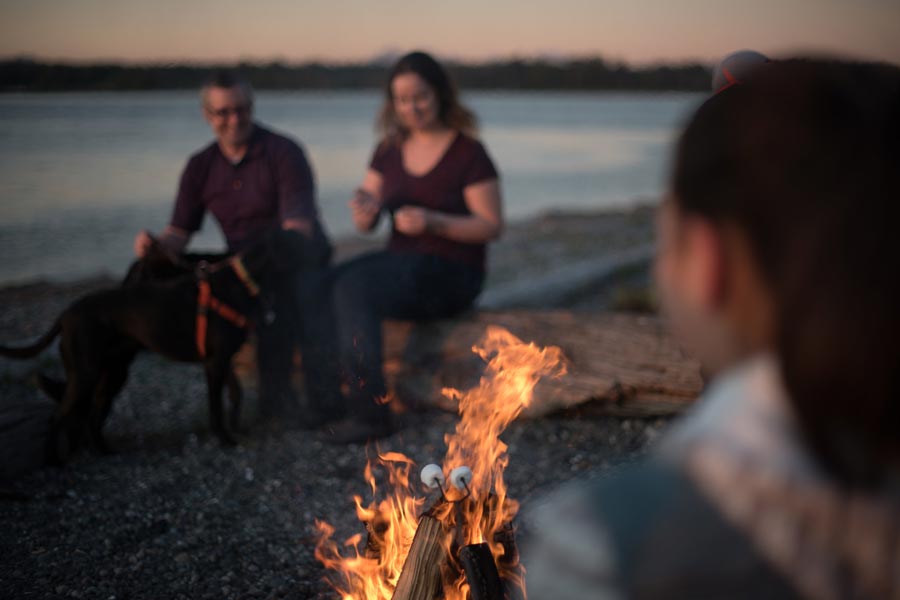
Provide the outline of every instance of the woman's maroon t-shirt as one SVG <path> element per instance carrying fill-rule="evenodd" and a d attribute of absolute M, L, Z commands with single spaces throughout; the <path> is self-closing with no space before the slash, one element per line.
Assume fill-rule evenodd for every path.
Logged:
<path fill-rule="evenodd" d="M 460 132 L 433 169 L 421 177 L 408 173 L 403 164 L 401 148 L 398 143 L 382 142 L 377 148 L 369 166 L 381 174 L 383 206 L 391 213 L 404 206 L 416 206 L 455 215 L 471 215 L 464 199 L 463 190 L 469 185 L 498 178 L 497 172 L 483 145 L 478 141 Z M 389 251 L 435 255 L 454 261 L 464 263 L 483 271 L 485 267 L 485 243 L 473 244 L 454 241 L 429 233 L 416 236 L 409 236 L 397 231 L 392 223 L 392 231 L 388 247 Z"/>

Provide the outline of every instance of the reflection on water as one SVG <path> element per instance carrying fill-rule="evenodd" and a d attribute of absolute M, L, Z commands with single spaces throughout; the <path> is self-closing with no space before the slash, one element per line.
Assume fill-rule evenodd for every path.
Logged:
<path fill-rule="evenodd" d="M 197 95 L 190 92 L 152 92 L 148 93 L 16 94 L 0 96 L 0 200 L 0 283 L 46 278 L 70 279 L 100 272 L 121 273 L 129 262 L 133 235 L 141 227 L 157 230 L 166 224 L 180 172 L 188 156 L 212 139 L 200 114 Z M 507 215 L 516 220 L 550 209 L 616 206 L 656 196 L 661 189 L 670 142 L 681 119 L 700 97 L 693 95 L 578 94 L 566 93 L 503 93 L 469 93 L 465 98 L 482 120 L 482 136 L 502 174 Z M 375 140 L 372 124 L 380 102 L 377 92 L 261 92 L 257 99 L 258 120 L 303 142 L 316 173 L 320 205 L 327 228 L 335 237 L 349 234 L 352 228 L 345 202 L 363 174 Z M 221 236 L 212 221 L 207 222 L 193 247 L 221 248 Z"/>

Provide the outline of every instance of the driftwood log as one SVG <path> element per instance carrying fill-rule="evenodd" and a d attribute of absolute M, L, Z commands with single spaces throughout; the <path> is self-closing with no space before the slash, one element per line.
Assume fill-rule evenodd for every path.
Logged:
<path fill-rule="evenodd" d="M 534 417 L 562 411 L 575 410 L 584 415 L 611 415 L 631 417 L 667 416 L 680 412 L 698 396 L 703 384 L 698 363 L 685 355 L 669 335 L 658 317 L 628 313 L 579 313 L 563 310 L 531 310 L 475 311 L 455 319 L 422 324 L 394 321 L 385 323 L 385 370 L 390 388 L 403 404 L 412 407 L 436 406 L 455 411 L 455 404 L 440 393 L 446 386 L 464 390 L 477 385 L 485 364 L 470 348 L 481 339 L 489 325 L 501 325 L 526 342 L 532 341 L 541 346 L 555 345 L 561 347 L 569 362 L 567 375 L 557 380 L 544 380 L 536 387 L 534 400 L 523 416 Z M 254 388 L 256 377 L 251 348 L 247 345 L 238 358 L 237 370 L 244 384 Z"/>

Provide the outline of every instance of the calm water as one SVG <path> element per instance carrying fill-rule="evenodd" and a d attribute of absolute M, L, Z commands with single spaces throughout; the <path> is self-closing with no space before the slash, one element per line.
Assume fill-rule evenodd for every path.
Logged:
<path fill-rule="evenodd" d="M 130 261 L 132 236 L 142 227 L 157 231 L 167 223 L 179 175 L 188 156 L 212 139 L 199 111 L 197 95 L 189 92 L 156 92 L 152 93 L 19 94 L 0 97 L 0 284 L 38 279 L 70 279 L 103 272 L 121 274 Z M 657 196 L 662 187 L 670 146 L 676 129 L 699 96 L 678 94 L 654 95 L 543 93 L 471 93 L 465 99 L 481 118 L 483 139 L 501 172 L 507 216 L 517 220 L 551 209 L 623 206 Z M 302 142 L 317 174 L 320 207 L 328 230 L 337 238 L 351 233 L 346 202 L 363 173 L 375 140 L 372 123 L 381 98 L 374 92 L 262 92 L 257 97 L 257 120 Z M 217 226 L 209 218 L 191 246 L 214 249 L 223 245 Z"/>

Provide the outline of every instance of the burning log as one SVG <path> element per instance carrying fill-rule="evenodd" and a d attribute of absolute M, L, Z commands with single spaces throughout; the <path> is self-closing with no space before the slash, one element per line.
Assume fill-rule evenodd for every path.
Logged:
<path fill-rule="evenodd" d="M 426 514 L 421 517 L 398 582 L 391 600 L 428 600 L 438 597 L 442 589 L 442 572 L 447 557 L 442 542 L 445 537 L 443 526 L 436 518 Z"/>
<path fill-rule="evenodd" d="M 460 550 L 459 559 L 466 576 L 466 580 L 469 585 L 469 595 L 471 600 L 501 600 L 505 599 L 504 586 L 498 571 L 488 543 L 466 545 Z"/>
<path fill-rule="evenodd" d="M 453 532 L 447 531 L 450 524 L 435 517 L 434 513 L 447 515 L 452 510 L 457 518 L 462 513 L 453 504 L 466 502 L 467 498 L 451 503 L 443 496 L 419 519 L 417 528 L 391 599 L 396 600 L 441 598 L 444 581 L 457 581 L 461 571 L 468 586 L 468 600 L 525 600 L 522 570 L 515 541 L 515 530 L 510 523 L 495 534 L 494 539 L 504 549 L 501 557 L 495 559 L 490 545 L 484 542 L 460 547 L 457 540 L 463 525 L 459 520 L 453 524 Z M 375 540 L 383 537 L 386 522 L 372 522 L 365 524 L 369 533 L 365 548 L 365 557 L 377 561 L 381 558 L 379 548 Z M 497 565 L 503 565 L 505 572 L 514 574 L 513 578 L 502 578 Z M 427 479 L 433 465 L 428 465 L 423 471 L 423 482 Z"/>
<path fill-rule="evenodd" d="M 489 327 L 481 343 L 472 349 L 486 365 L 478 385 L 466 391 L 444 390 L 457 403 L 460 417 L 453 434 L 446 435 L 447 451 L 441 464 L 427 464 L 420 473 L 420 480 L 434 502 L 426 509 L 427 500 L 411 484 L 412 459 L 396 452 L 378 453 L 377 459 L 370 459 L 364 474 L 374 496 L 368 505 L 355 495 L 357 517 L 365 524 L 369 535 L 364 551 L 360 549 L 362 535 L 353 535 L 342 546 L 351 553 L 348 557 L 332 538 L 335 529 L 327 523 L 317 522 L 320 533 L 315 555 L 333 574 L 327 578 L 341 598 L 357 600 L 430 600 L 440 595 L 445 600 L 508 600 L 524 598 L 523 570 L 518 561 L 512 524 L 520 504 L 510 497 L 502 476 L 510 458 L 500 435 L 532 400 L 534 388 L 542 378 L 560 377 L 566 372 L 562 352 L 556 347 L 541 348 L 521 340 L 502 328 Z M 375 471 L 386 474 L 390 484 L 387 493 L 378 493 Z"/>
<path fill-rule="evenodd" d="M 509 523 L 494 535 L 494 540 L 503 547 L 503 555 L 496 558 L 487 542 L 459 546 L 457 538 L 464 523 L 457 521 L 454 525 L 455 532 L 448 532 L 448 524 L 427 513 L 421 519 L 391 600 L 402 600 L 417 598 L 440 598 L 443 581 L 458 581 L 461 571 L 468 586 L 467 600 L 525 600 L 523 579 L 524 574 L 520 564 L 515 538 L 515 530 Z M 437 512 L 453 504 L 443 499 L 436 506 Z M 500 576 L 499 565 L 508 574 L 505 578 Z M 463 512 L 457 509 L 455 513 L 457 517 Z M 448 544 L 451 555 L 446 554 Z"/>
<path fill-rule="evenodd" d="M 508 523 L 494 534 L 494 541 L 502 546 L 504 554 L 496 559 L 497 567 L 508 575 L 502 578 L 508 600 L 525 600 L 524 571 L 521 564 L 516 539 L 516 531 L 512 523 Z"/>

